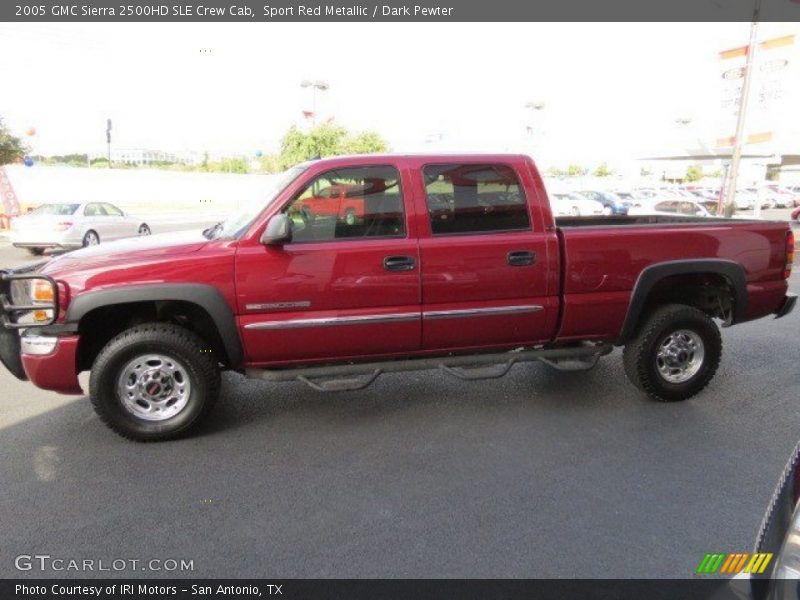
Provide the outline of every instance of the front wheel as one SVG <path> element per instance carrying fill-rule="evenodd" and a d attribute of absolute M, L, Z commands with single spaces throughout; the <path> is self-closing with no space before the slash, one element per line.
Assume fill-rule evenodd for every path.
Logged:
<path fill-rule="evenodd" d="M 161 441 L 181 436 L 197 425 L 211 410 L 219 394 L 220 372 L 212 350 L 194 333 L 184 328 L 168 323 L 150 323 L 131 328 L 114 337 L 99 353 L 91 370 L 90 393 L 94 409 L 102 421 L 119 435 L 135 441 Z"/>
<path fill-rule="evenodd" d="M 45 248 L 39 247 L 32 247 L 27 249 L 30 254 L 34 256 L 42 256 L 44 253 Z"/>
<path fill-rule="evenodd" d="M 151 235 L 151 231 L 149 227 L 146 223 L 143 223 L 139 226 L 138 231 L 138 235 L 141 236 L 146 236 Z"/>
<path fill-rule="evenodd" d="M 685 400 L 697 394 L 711 381 L 718 367 L 722 350 L 722 342 L 718 327 L 710 317 L 698 309 L 686 305 L 672 304 L 659 307 L 653 311 L 641 326 L 635 338 L 624 347 L 623 358 L 626 374 L 631 382 L 654 399 L 667 402 Z"/>

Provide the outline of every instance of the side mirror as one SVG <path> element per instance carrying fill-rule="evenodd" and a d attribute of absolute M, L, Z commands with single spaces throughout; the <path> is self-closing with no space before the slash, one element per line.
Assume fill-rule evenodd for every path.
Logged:
<path fill-rule="evenodd" d="M 263 245 L 281 245 L 292 241 L 292 221 L 288 215 L 284 214 L 277 214 L 270 218 L 260 240 Z"/>

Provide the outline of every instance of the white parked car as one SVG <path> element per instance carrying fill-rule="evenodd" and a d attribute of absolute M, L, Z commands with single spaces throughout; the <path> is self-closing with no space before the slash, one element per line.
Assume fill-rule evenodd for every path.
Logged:
<path fill-rule="evenodd" d="M 650 201 L 643 201 L 639 204 L 630 208 L 628 214 L 631 215 L 658 215 L 706 217 L 712 216 L 705 207 L 695 201 L 681 197 L 677 197 Z"/>
<path fill-rule="evenodd" d="M 551 194 L 551 206 L 555 216 L 576 216 L 599 215 L 603 215 L 603 204 L 585 197 L 578 193 L 572 192 L 567 193 L 557 193 Z"/>
<path fill-rule="evenodd" d="M 126 213 L 112 204 L 103 202 L 74 203 L 46 203 L 28 213 L 12 219 L 10 231 L 10 240 L 15 247 L 26 248 L 34 255 L 40 255 L 47 249 L 61 249 L 65 250 L 94 245 L 107 241 L 136 236 L 149 235 L 151 231 L 147 223 L 140 219 Z"/>

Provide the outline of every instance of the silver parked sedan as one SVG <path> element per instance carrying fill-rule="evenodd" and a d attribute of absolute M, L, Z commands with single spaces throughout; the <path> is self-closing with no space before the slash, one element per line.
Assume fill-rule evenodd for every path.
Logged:
<path fill-rule="evenodd" d="M 15 247 L 26 248 L 33 254 L 40 255 L 47 249 L 70 249 L 98 244 L 104 241 L 151 234 L 150 227 L 142 220 L 126 213 L 112 204 L 103 202 L 86 202 L 82 203 L 55 203 L 43 204 L 27 214 L 14 218 L 11 223 L 10 240 Z"/>

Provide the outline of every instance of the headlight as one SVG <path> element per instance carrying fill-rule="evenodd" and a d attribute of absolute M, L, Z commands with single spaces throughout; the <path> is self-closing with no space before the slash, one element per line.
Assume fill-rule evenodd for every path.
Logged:
<path fill-rule="evenodd" d="M 51 307 L 55 304 L 56 296 L 56 290 L 54 284 L 47 279 L 33 278 L 11 280 L 10 293 L 13 305 L 21 307 L 30 305 L 30 309 L 17 312 L 16 323 L 23 324 L 45 323 L 54 319 L 54 312 L 52 308 L 35 309 L 36 306 Z"/>

